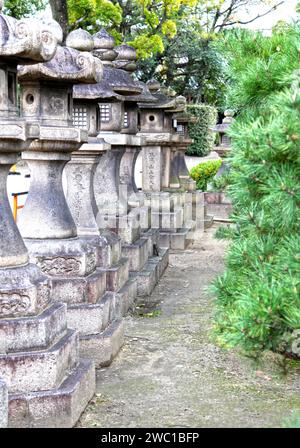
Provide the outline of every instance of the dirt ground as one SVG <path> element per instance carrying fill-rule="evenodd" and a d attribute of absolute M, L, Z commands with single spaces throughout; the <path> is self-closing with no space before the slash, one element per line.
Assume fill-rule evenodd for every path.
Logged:
<path fill-rule="evenodd" d="M 287 424 L 286 420 L 300 413 L 300 373 L 296 366 L 291 366 L 286 376 L 271 355 L 266 355 L 263 361 L 258 365 L 235 350 L 224 350 L 214 344 L 210 332 L 213 322 L 214 304 L 213 299 L 206 289 L 216 275 L 222 272 L 225 244 L 213 238 L 215 226 L 206 231 L 204 236 L 185 252 L 171 253 L 170 265 L 147 305 L 137 309 L 133 315 L 126 317 L 126 343 L 116 359 L 109 368 L 97 370 L 97 394 L 83 414 L 78 427 L 164 427 L 168 428 L 177 427 L 279 427 Z"/>

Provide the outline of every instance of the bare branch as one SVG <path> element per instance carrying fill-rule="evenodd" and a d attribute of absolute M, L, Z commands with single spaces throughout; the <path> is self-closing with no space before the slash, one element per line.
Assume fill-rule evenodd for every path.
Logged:
<path fill-rule="evenodd" d="M 269 14 L 279 6 L 283 4 L 284 2 L 284 0 L 282 0 L 267 11 L 265 13 L 261 14 L 259 14 L 253 18 L 246 21 L 243 21 L 239 20 L 232 22 L 227 22 L 224 20 L 222 24 L 216 25 L 215 29 L 216 28 L 218 28 L 220 30 L 225 27 L 233 25 L 238 23 L 239 24 L 245 25 L 253 22 L 258 19 L 263 17 Z"/>

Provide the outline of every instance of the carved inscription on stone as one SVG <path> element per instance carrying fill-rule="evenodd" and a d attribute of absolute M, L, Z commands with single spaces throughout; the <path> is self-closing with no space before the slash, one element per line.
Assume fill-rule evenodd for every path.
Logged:
<path fill-rule="evenodd" d="M 160 191 L 161 183 L 160 177 L 161 175 L 161 151 L 160 147 L 146 147 L 144 150 L 145 170 L 143 174 L 143 181 L 145 190 L 150 191 Z"/>

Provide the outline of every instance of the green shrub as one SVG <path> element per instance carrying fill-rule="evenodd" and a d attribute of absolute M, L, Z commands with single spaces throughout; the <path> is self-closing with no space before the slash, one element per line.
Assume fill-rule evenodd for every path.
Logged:
<path fill-rule="evenodd" d="M 211 161 L 204 162 L 199 164 L 191 169 L 190 174 L 193 180 L 197 181 L 197 189 L 202 191 L 206 191 L 207 187 L 207 184 L 211 181 L 218 171 L 222 164 L 222 160 L 209 160 Z"/>
<path fill-rule="evenodd" d="M 189 135 L 194 141 L 194 143 L 190 145 L 187 151 L 187 154 L 193 156 L 204 156 L 208 154 L 213 149 L 214 145 L 214 133 L 209 129 L 216 124 L 217 120 L 217 111 L 215 107 L 209 105 L 203 104 L 198 104 L 196 105 L 189 105 L 187 109 L 189 113 L 197 118 L 197 121 L 194 123 L 190 123 L 188 127 Z"/>
<path fill-rule="evenodd" d="M 259 33 L 238 33 L 237 38 L 230 41 L 233 53 L 229 66 L 233 73 L 233 84 L 230 96 L 240 111 L 230 130 L 232 149 L 229 159 L 231 168 L 226 194 L 232 200 L 233 208 L 232 218 L 235 224 L 230 247 L 227 253 L 225 273 L 216 280 L 214 285 L 217 302 L 215 329 L 219 342 L 227 347 L 239 345 L 250 354 L 257 356 L 264 350 L 270 350 L 300 359 L 299 341 L 300 321 L 300 179 L 300 88 L 299 65 L 300 27 L 285 26 L 274 31 L 271 37 L 266 37 Z M 236 51 L 241 54 L 240 62 L 237 66 Z"/>

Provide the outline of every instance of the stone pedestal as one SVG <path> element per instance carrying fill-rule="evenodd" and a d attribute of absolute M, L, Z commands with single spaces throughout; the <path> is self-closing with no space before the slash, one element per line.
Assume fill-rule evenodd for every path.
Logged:
<path fill-rule="evenodd" d="M 0 281 L 0 377 L 5 383 L 8 390 L 8 427 L 73 427 L 95 391 L 95 370 L 92 362 L 80 360 L 78 354 L 78 337 L 75 331 L 67 330 L 66 305 L 52 302 L 52 280 L 34 264 L 29 262 L 27 250 L 14 221 L 6 194 L 6 185 L 8 170 L 16 161 L 19 152 L 27 150 L 42 138 L 43 130 L 38 119 L 30 121 L 18 118 L 17 83 L 17 65 L 26 63 L 27 69 L 34 62 L 49 61 L 58 51 L 57 44 L 62 35 L 59 25 L 55 24 L 53 34 L 47 25 L 30 20 L 21 22 L 0 14 L 0 92 Z M 1 382 L 0 388 L 1 424 L 6 424 L 7 416 L 7 393 Z M 31 113 L 38 108 L 38 101 L 42 96 L 28 91 L 23 99 L 30 109 Z M 49 178 L 42 173 L 42 178 L 40 195 L 43 201 L 47 182 L 52 185 L 51 180 L 56 175 L 54 170 Z M 36 239 L 44 233 L 39 226 L 37 221 L 41 215 L 33 216 L 32 223 Z M 48 106 L 61 109 L 57 98 L 52 97 L 50 102 L 45 104 L 44 113 Z M 59 213 L 50 214 L 51 224 L 61 217 Z M 51 196 L 47 205 L 52 207 L 56 200 Z M 64 49 L 59 54 L 66 56 Z M 0 13 L 4 3 L 0 2 Z M 56 206 L 60 207 L 59 197 Z M 62 231 L 69 231 L 62 226 Z M 58 191 L 54 187 L 53 194 Z M 74 57 L 81 56 L 77 53 Z"/>
<path fill-rule="evenodd" d="M 104 282 L 102 295 L 98 289 L 98 297 L 96 302 L 69 304 L 68 309 L 68 324 L 70 328 L 75 328 L 80 332 L 81 350 L 82 355 L 90 357 L 100 366 L 108 365 L 117 353 L 123 344 L 124 336 L 124 326 L 122 320 L 123 304 L 119 303 L 122 297 L 116 295 L 117 291 L 122 288 L 128 280 L 128 265 L 127 260 L 121 260 L 118 252 L 115 260 L 111 257 L 114 247 L 118 243 L 117 239 L 110 238 L 109 234 L 100 235 L 96 218 L 99 213 L 95 199 L 94 190 L 94 175 L 100 159 L 111 148 L 107 143 L 95 141 L 84 145 L 77 151 L 73 153 L 70 162 L 66 165 L 65 172 L 67 179 L 67 201 L 81 239 L 86 241 L 95 248 L 97 256 L 96 260 L 97 270 L 102 275 Z M 118 274 L 114 276 L 112 271 L 115 262 L 118 262 Z"/>
<path fill-rule="evenodd" d="M 10 166 L 17 161 L 17 156 L 1 154 L 0 182 L 1 188 L 0 225 L 6 225 L 5 233 L 9 236 L 0 255 L 0 377 L 4 379 L 9 391 L 9 427 L 47 427 L 51 426 L 64 427 L 71 427 L 75 424 L 94 392 L 95 384 L 94 364 L 88 361 L 81 361 L 78 356 L 78 338 L 75 332 L 67 330 L 66 306 L 60 303 L 52 304 L 52 281 L 36 265 L 28 263 L 28 253 L 13 219 L 6 194 L 6 179 Z M 64 383 L 73 383 L 72 389 Z"/>
<path fill-rule="evenodd" d="M 138 152 L 137 148 L 141 140 L 134 135 L 126 134 L 100 133 L 102 137 L 113 146 L 109 156 L 102 158 L 97 168 L 94 183 L 96 200 L 99 211 L 98 225 L 102 228 L 115 233 L 122 239 L 122 256 L 124 260 L 128 260 L 128 272 L 137 284 L 138 295 L 150 295 L 159 277 L 148 272 L 156 259 L 158 264 L 163 262 L 156 255 L 160 253 L 164 260 L 168 258 L 168 250 L 159 251 L 158 242 L 158 231 L 150 230 L 149 208 L 143 204 L 145 195 L 139 194 L 136 208 L 134 202 L 129 200 L 135 195 L 134 172 L 134 166 Z M 103 175 L 108 170 L 108 166 L 113 167 L 113 175 L 109 183 Z M 122 287 L 111 271 L 111 283 L 115 289 Z M 112 207 L 108 207 L 109 197 L 116 198 L 118 194 L 119 202 Z M 115 181 L 112 186 L 111 180 Z"/>
<path fill-rule="evenodd" d="M 185 160 L 185 153 L 187 149 L 188 145 L 191 141 L 189 139 L 186 143 L 182 142 L 173 147 L 172 149 L 170 165 L 170 179 L 169 188 L 174 189 L 182 189 L 189 192 L 196 190 L 196 182 L 191 179 Z"/>

